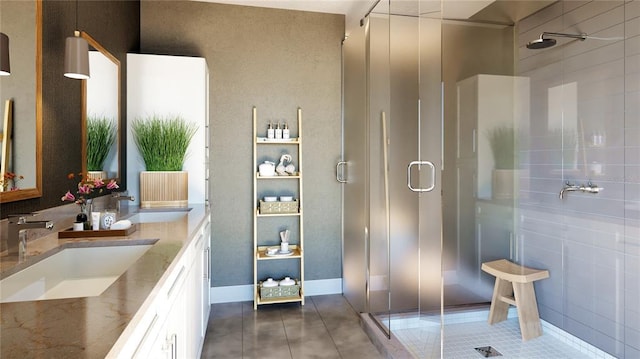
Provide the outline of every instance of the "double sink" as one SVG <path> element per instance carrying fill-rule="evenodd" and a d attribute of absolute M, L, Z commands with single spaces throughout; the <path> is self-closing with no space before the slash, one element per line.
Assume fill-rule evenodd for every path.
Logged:
<path fill-rule="evenodd" d="M 105 246 L 94 246 L 65 248 L 5 278 L 0 281 L 0 303 L 97 296 L 102 293 L 148 250 L 156 243 L 157 239 L 137 240 L 130 243 Z M 128 218 L 133 224 L 171 222 L 180 220 L 188 215 L 188 211 L 175 211 L 170 212 L 139 212 Z"/>

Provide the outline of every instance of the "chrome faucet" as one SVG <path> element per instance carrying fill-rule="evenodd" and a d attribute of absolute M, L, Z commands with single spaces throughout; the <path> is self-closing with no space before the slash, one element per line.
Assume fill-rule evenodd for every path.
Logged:
<path fill-rule="evenodd" d="M 116 211 L 119 213 L 122 209 L 122 204 L 121 206 L 122 201 L 135 201 L 135 197 L 127 195 L 126 192 L 114 192 L 111 197 L 115 202 Z"/>
<path fill-rule="evenodd" d="M 587 193 L 591 193 L 596 194 L 600 192 L 604 188 L 598 186 L 594 184 L 590 181 L 585 186 L 584 184 L 579 186 L 571 183 L 568 180 L 565 185 L 562 189 L 559 194 L 559 199 L 563 199 L 565 192 L 572 192 L 579 191 Z"/>
<path fill-rule="evenodd" d="M 22 257 L 26 249 L 26 230 L 40 228 L 52 230 L 54 224 L 50 221 L 27 221 L 26 216 L 31 216 L 34 214 L 22 214 L 20 215 L 9 215 L 7 244 L 8 250 L 8 255 L 18 255 Z"/>

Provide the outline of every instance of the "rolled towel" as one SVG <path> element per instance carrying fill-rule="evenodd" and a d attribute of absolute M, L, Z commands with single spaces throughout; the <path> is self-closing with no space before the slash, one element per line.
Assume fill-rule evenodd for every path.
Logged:
<path fill-rule="evenodd" d="M 121 220 L 112 224 L 110 228 L 112 230 L 125 230 L 131 227 L 132 226 L 132 222 L 129 220 Z"/>

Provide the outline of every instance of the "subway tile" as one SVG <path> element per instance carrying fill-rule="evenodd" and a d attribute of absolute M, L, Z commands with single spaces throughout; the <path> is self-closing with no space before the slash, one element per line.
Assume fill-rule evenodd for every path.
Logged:
<path fill-rule="evenodd" d="M 532 28 L 537 28 L 541 24 L 545 24 L 552 20 L 556 18 L 560 18 L 562 14 L 563 8 L 562 2 L 557 2 L 541 10 L 526 18 L 519 22 L 519 29 L 520 33 L 526 32 L 530 32 Z M 538 28 L 538 35 L 540 33 Z M 545 31 L 551 31 L 550 29 Z"/>
<path fill-rule="evenodd" d="M 624 55 L 624 42 L 620 41 L 619 42 L 607 43 L 604 45 L 593 49 L 582 54 L 567 58 L 563 63 L 564 67 L 563 69 L 565 78 L 571 81 L 579 81 L 582 83 L 591 83 L 597 80 L 601 81 L 612 77 L 621 76 L 625 70 L 624 66 L 619 66 L 623 63 Z"/>
<path fill-rule="evenodd" d="M 636 91 L 634 92 L 629 92 L 625 93 L 625 111 L 627 114 L 625 121 L 625 127 L 631 127 L 633 128 L 640 127 L 640 91 Z M 635 144 L 635 142 L 630 142 L 630 144 Z"/>
<path fill-rule="evenodd" d="M 625 36 L 629 38 L 631 38 L 640 35 L 640 17 L 638 17 L 629 20 L 625 22 Z"/>
<path fill-rule="evenodd" d="M 629 1 L 625 3 L 625 20 L 629 20 L 633 18 L 640 17 L 640 1 L 635 0 L 637 1 Z"/>
<path fill-rule="evenodd" d="M 640 35 L 632 37 L 627 37 L 627 38 L 624 43 L 625 43 L 625 56 L 630 57 L 630 56 L 634 56 L 640 54 Z"/>
<path fill-rule="evenodd" d="M 565 12 L 563 15 L 563 28 L 566 30 L 574 26 L 579 27 L 581 23 L 598 16 L 598 15 L 616 11 L 616 8 L 623 8 L 624 2 L 612 0 L 613 1 L 593 1 L 586 3 L 582 6 L 569 10 L 565 7 Z M 609 21 L 623 21 L 623 11 L 621 11 L 621 15 Z M 571 1 L 562 2 L 568 4 L 574 3 Z"/>
<path fill-rule="evenodd" d="M 640 343 L 640 337 L 637 341 L 633 342 L 627 341 L 625 344 L 625 357 L 628 358 L 640 358 L 640 348 L 634 346 L 633 344 Z"/>

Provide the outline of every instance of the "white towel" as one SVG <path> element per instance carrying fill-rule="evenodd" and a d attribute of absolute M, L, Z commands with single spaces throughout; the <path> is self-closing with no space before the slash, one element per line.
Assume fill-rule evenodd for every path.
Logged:
<path fill-rule="evenodd" d="M 131 221 L 129 220 L 121 220 L 112 224 L 110 228 L 112 230 L 125 230 L 131 227 L 132 225 Z"/>

